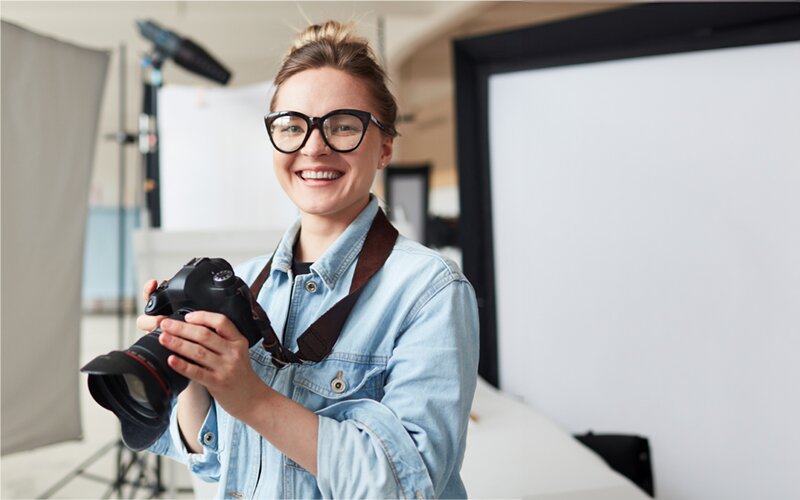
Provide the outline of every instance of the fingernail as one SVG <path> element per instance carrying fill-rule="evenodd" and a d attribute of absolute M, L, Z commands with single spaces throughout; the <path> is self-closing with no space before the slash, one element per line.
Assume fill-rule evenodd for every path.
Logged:
<path fill-rule="evenodd" d="M 160 324 L 161 327 L 164 328 L 169 328 L 173 326 L 173 321 L 169 319 L 164 319 Z"/>

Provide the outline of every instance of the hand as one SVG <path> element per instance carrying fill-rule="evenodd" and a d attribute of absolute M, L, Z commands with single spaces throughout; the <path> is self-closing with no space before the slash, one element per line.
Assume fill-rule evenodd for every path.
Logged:
<path fill-rule="evenodd" d="M 165 319 L 159 323 L 162 331 L 158 342 L 176 354 L 168 356 L 167 362 L 172 369 L 191 380 L 205 386 L 217 402 L 232 416 L 239 418 L 250 408 L 252 399 L 259 389 L 266 387 L 254 371 L 250 362 L 248 341 L 228 318 L 221 314 L 202 311 L 195 311 L 186 315 L 183 322 L 172 319 Z"/>
<path fill-rule="evenodd" d="M 137 317 L 136 322 L 137 328 L 147 333 L 151 332 L 157 328 L 163 319 L 167 317 L 163 315 L 154 316 L 148 315 L 141 315 Z M 143 295 L 146 303 L 148 301 L 150 296 L 157 287 L 159 283 L 154 278 L 146 282 L 143 289 Z"/>

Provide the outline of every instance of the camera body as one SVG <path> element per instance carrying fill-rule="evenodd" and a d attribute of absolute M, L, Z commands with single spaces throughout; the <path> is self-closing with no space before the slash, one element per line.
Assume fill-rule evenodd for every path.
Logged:
<path fill-rule="evenodd" d="M 125 351 L 113 351 L 95 358 L 80 370 L 89 374 L 88 384 L 91 395 L 102 406 L 116 414 L 120 421 L 123 441 L 132 450 L 139 451 L 151 446 L 168 427 L 174 397 L 187 387 L 189 380 L 167 366 L 167 358 L 173 353 L 158 342 L 160 327 L 142 337 Z M 251 347 L 260 340 L 270 328 L 265 315 L 258 315 L 259 307 L 246 283 L 235 275 L 229 263 L 221 258 L 195 258 L 188 263 L 170 280 L 162 282 L 149 298 L 144 312 L 149 315 L 165 315 L 181 321 L 191 311 L 200 310 L 225 314 L 248 340 Z"/>
<path fill-rule="evenodd" d="M 250 347 L 263 338 L 266 325 L 256 312 L 257 305 L 246 283 L 234 274 L 232 267 L 226 260 L 219 258 L 204 258 L 191 259 L 171 280 L 162 282 L 150 296 L 144 311 L 147 315 L 165 315 L 181 320 L 190 312 L 198 310 L 220 313 L 228 317 L 248 340 Z"/>

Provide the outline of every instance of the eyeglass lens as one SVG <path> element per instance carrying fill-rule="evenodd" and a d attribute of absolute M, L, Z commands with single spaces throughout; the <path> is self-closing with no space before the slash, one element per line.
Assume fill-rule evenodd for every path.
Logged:
<path fill-rule="evenodd" d="M 342 151 L 353 150 L 361 140 L 365 130 L 361 119 L 353 115 L 341 113 L 328 116 L 323 122 L 321 129 L 325 138 L 332 149 Z M 300 148 L 305 140 L 308 133 L 309 123 L 301 117 L 289 115 L 279 117 L 272 122 L 270 132 L 276 147 L 283 151 L 294 151 Z"/>

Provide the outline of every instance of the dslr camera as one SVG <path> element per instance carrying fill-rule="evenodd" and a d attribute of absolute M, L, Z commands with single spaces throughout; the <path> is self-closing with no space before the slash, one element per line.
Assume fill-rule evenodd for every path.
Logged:
<path fill-rule="evenodd" d="M 116 415 L 121 422 L 122 438 L 128 448 L 137 451 L 150 447 L 168 427 L 174 397 L 187 387 L 188 380 L 167 366 L 167 358 L 172 353 L 158 342 L 160 327 L 142 337 L 125 351 L 114 351 L 96 358 L 81 368 L 81 372 L 88 373 L 88 388 L 96 402 Z M 181 321 L 190 311 L 201 310 L 220 313 L 228 317 L 248 340 L 251 347 L 262 338 L 269 327 L 263 314 L 258 313 L 260 307 L 252 296 L 248 285 L 235 275 L 230 264 L 222 258 L 195 258 L 189 262 L 171 279 L 161 283 L 150 296 L 144 311 L 149 315 L 165 315 Z"/>

